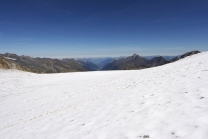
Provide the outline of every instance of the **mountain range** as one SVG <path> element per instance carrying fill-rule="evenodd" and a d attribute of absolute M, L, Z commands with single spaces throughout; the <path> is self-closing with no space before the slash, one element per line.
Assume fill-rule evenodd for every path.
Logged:
<path fill-rule="evenodd" d="M 110 57 L 106 58 L 99 58 L 67 59 L 69 58 L 62 59 L 40 58 L 39 57 L 35 58 L 28 56 L 19 56 L 15 54 L 6 53 L 4 54 L 0 54 L 0 68 L 9 69 L 16 69 L 30 72 L 41 73 L 56 73 L 69 72 L 86 71 L 107 70 L 127 70 L 142 69 L 154 67 L 162 65 L 179 60 L 180 59 L 194 54 L 201 53 L 198 51 L 192 51 L 176 57 L 168 61 L 169 60 L 166 60 L 171 58 L 171 56 L 167 56 L 165 57 L 159 56 L 155 57 L 153 56 L 143 57 L 136 54 L 133 55 L 128 57 L 122 57 L 114 58 Z"/>
<path fill-rule="evenodd" d="M 141 69 L 148 68 L 162 65 L 167 63 L 169 62 L 164 59 L 164 58 L 160 56 L 161 57 L 156 57 L 150 60 L 147 59 L 140 56 L 136 54 L 133 55 L 126 58 L 119 59 L 107 64 L 106 66 L 101 69 L 104 70 L 124 70 Z"/>
<path fill-rule="evenodd" d="M 36 72 L 37 73 L 56 73 L 67 72 L 84 71 L 88 71 L 88 69 L 84 68 L 84 66 L 79 63 L 75 60 L 71 59 L 65 60 L 54 59 L 48 58 L 34 58 L 27 56 L 19 56 L 15 54 L 11 54 L 7 53 L 5 54 L 1 54 L 1 56 L 2 56 L 8 60 L 12 63 L 17 64 L 15 65 L 19 65 L 22 67 L 26 67 L 32 71 Z"/>

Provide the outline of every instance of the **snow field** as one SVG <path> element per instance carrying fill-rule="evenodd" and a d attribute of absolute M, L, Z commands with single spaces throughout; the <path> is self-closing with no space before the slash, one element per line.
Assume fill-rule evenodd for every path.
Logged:
<path fill-rule="evenodd" d="M 38 139 L 81 139 L 124 139 L 128 138 L 133 139 L 139 139 L 147 135 L 151 138 L 158 139 L 173 139 L 177 138 L 188 139 L 207 139 L 208 135 L 208 55 L 208 51 L 203 53 L 191 56 L 173 63 L 158 67 L 143 70 L 121 71 L 110 71 L 88 72 L 71 73 L 49 74 L 36 74 L 12 70 L 0 70 L 0 138 L 5 139 Z"/>

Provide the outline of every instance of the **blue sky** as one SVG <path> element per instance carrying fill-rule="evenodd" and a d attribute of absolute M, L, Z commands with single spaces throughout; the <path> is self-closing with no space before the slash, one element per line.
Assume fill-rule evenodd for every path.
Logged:
<path fill-rule="evenodd" d="M 27 55 L 35 57 L 103 57 L 129 56 L 135 53 L 143 56 L 154 55 L 178 55 L 188 51 L 194 50 L 207 51 L 208 47 L 208 0 L 0 0 L 0 53 L 4 53 L 8 52 L 20 55 Z"/>

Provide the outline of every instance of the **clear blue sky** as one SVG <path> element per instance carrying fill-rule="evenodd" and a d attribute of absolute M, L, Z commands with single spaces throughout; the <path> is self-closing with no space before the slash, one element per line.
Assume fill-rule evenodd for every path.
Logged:
<path fill-rule="evenodd" d="M 208 47 L 208 0 L 0 0 L 0 53 L 8 52 L 36 57 L 93 57 L 116 56 L 127 56 L 136 53 L 143 56 L 152 55 L 178 55 L 188 51 L 194 50 L 207 51 Z"/>

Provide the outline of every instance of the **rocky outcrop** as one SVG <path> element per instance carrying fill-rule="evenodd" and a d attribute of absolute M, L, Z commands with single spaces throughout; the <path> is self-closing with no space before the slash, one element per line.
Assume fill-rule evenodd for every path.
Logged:
<path fill-rule="evenodd" d="M 13 62 L 12 61 L 5 58 L 1 56 L 0 57 L 0 68 L 5 69 L 14 69 L 30 72 L 36 72 L 26 67 L 22 66 L 19 65 Z"/>
<path fill-rule="evenodd" d="M 170 60 L 170 62 L 174 62 L 178 60 L 182 59 L 188 56 L 189 56 L 200 53 L 200 51 L 190 51 L 192 52 L 188 52 L 180 56 L 173 58 L 175 59 Z"/>

